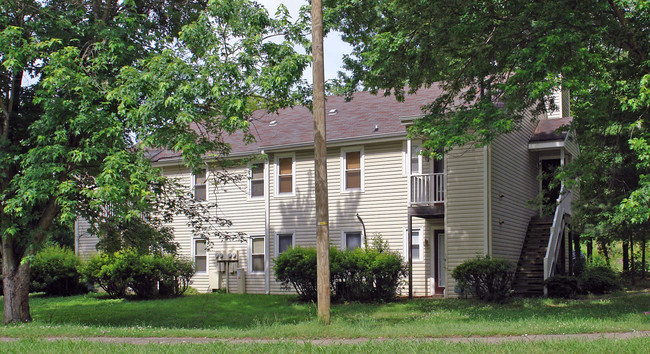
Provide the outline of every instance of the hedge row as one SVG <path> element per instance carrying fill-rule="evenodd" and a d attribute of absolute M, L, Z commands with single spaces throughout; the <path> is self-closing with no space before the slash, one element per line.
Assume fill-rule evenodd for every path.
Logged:
<path fill-rule="evenodd" d="M 407 274 L 407 269 L 399 253 L 389 251 L 382 245 L 376 245 L 369 248 L 357 248 L 353 250 L 339 250 L 333 247 L 330 250 L 330 288 L 333 300 L 356 301 L 390 301 L 394 299 L 403 277 Z M 297 246 L 285 251 L 275 259 L 274 271 L 276 279 L 282 283 L 285 288 L 294 288 L 302 300 L 313 301 L 317 299 L 316 272 L 316 249 Z"/>
<path fill-rule="evenodd" d="M 157 296 L 177 296 L 183 294 L 190 284 L 190 280 L 194 273 L 194 267 L 191 260 L 170 255 L 159 255 L 141 254 L 133 250 L 125 250 L 112 253 L 102 253 L 94 256 L 84 264 L 71 250 L 57 246 L 53 246 L 43 249 L 33 259 L 30 266 L 31 278 L 30 290 L 34 292 L 44 292 L 50 295 L 65 296 L 86 293 L 96 283 L 112 297 L 124 297 L 130 288 L 137 297 L 144 298 L 151 298 Z"/>
<path fill-rule="evenodd" d="M 587 266 L 582 273 L 578 277 L 557 275 L 550 278 L 545 281 L 549 297 L 572 298 L 579 294 L 603 294 L 621 289 L 620 278 L 616 272 L 610 268 L 605 266 Z"/>

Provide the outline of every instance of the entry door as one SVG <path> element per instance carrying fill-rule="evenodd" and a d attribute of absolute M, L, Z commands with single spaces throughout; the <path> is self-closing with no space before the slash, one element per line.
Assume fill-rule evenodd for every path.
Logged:
<path fill-rule="evenodd" d="M 446 283 L 446 258 L 444 253 L 445 247 L 445 237 L 443 230 L 435 230 L 434 235 L 433 242 L 431 242 L 431 254 L 432 254 L 430 267 L 433 275 L 431 279 L 432 291 L 433 294 L 443 294 Z"/>
<path fill-rule="evenodd" d="M 557 200 L 559 196 L 561 187 L 560 185 L 556 185 L 551 189 L 551 183 L 556 173 L 556 169 L 561 165 L 560 159 L 545 159 L 541 161 L 541 171 L 542 175 L 541 188 L 544 193 L 544 197 L 543 206 L 549 206 L 554 208 Z"/>

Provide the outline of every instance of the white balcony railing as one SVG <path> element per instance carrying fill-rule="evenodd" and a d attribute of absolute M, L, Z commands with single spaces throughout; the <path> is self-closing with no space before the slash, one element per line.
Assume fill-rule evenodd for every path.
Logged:
<path fill-rule="evenodd" d="M 429 204 L 442 203 L 445 201 L 444 178 L 444 173 L 433 173 L 431 174 L 415 174 L 410 176 L 409 185 L 409 205 L 418 204 Z"/>
<path fill-rule="evenodd" d="M 564 234 L 566 223 L 565 215 L 571 215 L 571 209 L 572 197 L 570 192 L 568 191 L 564 194 L 564 188 L 562 188 L 554 216 L 552 226 L 550 230 L 549 243 L 548 241 L 547 252 L 544 259 L 544 280 L 545 280 L 554 275 L 555 267 L 558 260 L 559 251 L 562 246 L 562 235 Z"/>

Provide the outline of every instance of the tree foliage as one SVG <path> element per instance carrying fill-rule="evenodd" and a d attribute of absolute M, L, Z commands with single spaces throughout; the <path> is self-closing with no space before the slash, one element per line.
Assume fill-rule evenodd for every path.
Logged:
<path fill-rule="evenodd" d="M 446 92 L 426 107 L 421 118 L 409 130 L 410 136 L 425 139 L 424 147 L 431 153 L 469 144 L 487 145 L 497 136 L 517 129 L 527 113 L 543 113 L 547 106 L 554 106 L 547 99 L 554 90 L 562 88 L 570 91 L 573 123 L 581 148 L 581 156 L 571 165 L 561 171 L 560 175 L 569 185 L 578 176 L 582 198 L 574 205 L 578 212 L 577 224 L 583 231 L 595 237 L 620 237 L 631 229 L 638 228 L 650 218 L 650 194 L 648 134 L 650 99 L 650 3 L 642 0 L 572 1 L 503 1 L 499 0 L 461 1 L 373 0 L 328 1 L 327 23 L 343 32 L 343 38 L 353 46 L 353 52 L 344 60 L 349 73 L 345 78 L 347 91 L 351 92 L 361 86 L 371 91 L 395 95 L 398 99 L 422 87 L 440 85 Z"/>
<path fill-rule="evenodd" d="M 291 43 L 297 39 L 302 26 L 291 22 L 284 8 L 273 18 L 256 3 L 246 0 L 117 1 L 9 0 L 0 3 L 0 226 L 5 294 L 5 322 L 30 320 L 27 294 L 29 259 L 42 244 L 53 221 L 58 217 L 65 225 L 80 216 L 100 225 L 106 217 L 116 217 L 127 222 L 144 218 L 162 220 L 172 212 L 192 211 L 197 218 L 189 221 L 204 235 L 228 226 L 227 220 L 210 218 L 215 212 L 200 212 L 200 206 L 184 206 L 177 197 L 190 195 L 175 186 L 150 165 L 148 151 L 162 148 L 182 152 L 185 161 L 194 169 L 202 164 L 202 158 L 225 156 L 230 149 L 221 136 L 241 130 L 246 132 L 254 101 L 271 111 L 292 104 L 294 97 L 290 93 L 307 62 L 307 57 L 294 52 Z M 220 182 L 229 179 L 215 171 L 211 174 Z M 275 43 L 269 39 L 274 35 L 281 36 Z"/>

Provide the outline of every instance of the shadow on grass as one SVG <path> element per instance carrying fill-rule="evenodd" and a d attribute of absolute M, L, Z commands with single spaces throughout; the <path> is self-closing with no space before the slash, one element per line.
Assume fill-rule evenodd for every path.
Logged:
<path fill-rule="evenodd" d="M 170 328 L 212 328 L 227 327 L 235 329 L 243 329 L 268 323 L 288 324 L 305 321 L 314 317 L 316 307 L 311 304 L 302 304 L 295 301 L 295 297 L 287 296 L 218 294 L 206 294 L 186 296 L 180 298 L 147 300 L 123 299 L 111 299 L 98 294 L 58 298 L 37 296 L 30 298 L 32 314 L 36 322 L 45 322 L 51 324 L 64 324 L 123 327 L 130 326 L 140 326 Z"/>
<path fill-rule="evenodd" d="M 296 296 L 217 294 L 206 294 L 186 296 L 180 298 L 139 301 L 106 298 L 96 294 L 56 298 L 34 295 L 31 300 L 32 315 L 37 322 L 55 325 L 76 325 L 122 327 L 135 327 L 142 326 L 152 328 L 212 329 L 225 328 L 243 330 L 263 326 L 300 324 L 316 322 L 316 308 L 314 304 L 298 302 Z M 368 329 L 398 325 L 415 326 L 461 326 L 474 323 L 489 327 L 496 323 L 500 325 L 516 325 L 526 321 L 550 326 L 557 321 L 588 323 L 603 321 L 615 321 L 622 322 L 634 315 L 643 316 L 635 319 L 637 323 L 647 323 L 647 318 L 642 314 L 650 309 L 650 294 L 623 295 L 577 300 L 532 299 L 513 299 L 510 303 L 499 305 L 459 299 L 429 299 L 401 300 L 386 304 L 336 304 L 332 306 L 333 325 L 361 329 Z"/>

